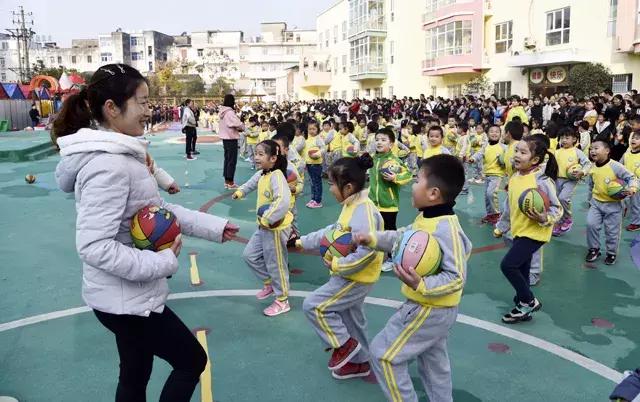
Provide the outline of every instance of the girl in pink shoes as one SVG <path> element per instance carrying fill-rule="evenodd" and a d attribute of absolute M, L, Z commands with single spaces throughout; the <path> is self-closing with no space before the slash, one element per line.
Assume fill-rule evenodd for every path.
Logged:
<path fill-rule="evenodd" d="M 290 311 L 290 306 L 288 300 L 289 286 L 288 253 L 286 245 L 292 230 L 293 216 L 289 209 L 291 193 L 285 176 L 288 162 L 284 154 L 277 143 L 271 140 L 260 142 L 256 147 L 254 159 L 258 172 L 232 195 L 233 200 L 242 198 L 252 191 L 257 190 L 257 217 L 258 229 L 251 237 L 242 255 L 245 261 L 263 284 L 263 289 L 255 296 L 260 300 L 266 299 L 275 293 L 276 300 L 262 312 L 267 316 L 276 316 Z"/>

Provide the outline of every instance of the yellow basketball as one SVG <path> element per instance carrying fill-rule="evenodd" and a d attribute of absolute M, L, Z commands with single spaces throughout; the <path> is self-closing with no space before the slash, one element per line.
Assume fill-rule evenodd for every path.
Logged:
<path fill-rule="evenodd" d="M 566 174 L 567 178 L 574 180 L 577 180 L 577 175 L 582 172 L 582 167 L 581 165 L 576 163 L 571 165 L 567 167 Z"/>

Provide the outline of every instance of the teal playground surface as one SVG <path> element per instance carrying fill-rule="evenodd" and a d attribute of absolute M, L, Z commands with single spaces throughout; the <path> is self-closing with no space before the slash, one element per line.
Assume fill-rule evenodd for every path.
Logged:
<path fill-rule="evenodd" d="M 484 213 L 483 186 L 471 185 L 469 195 L 459 197 L 456 209 L 464 229 L 475 247 L 468 264 L 468 278 L 457 322 L 449 339 L 455 401 L 605 401 L 624 370 L 640 367 L 640 324 L 640 272 L 630 259 L 629 248 L 636 235 L 623 231 L 617 265 L 585 264 L 586 185 L 580 185 L 574 199 L 576 220 L 572 231 L 544 247 L 544 270 L 541 283 L 533 290 L 544 306 L 532 321 L 514 326 L 502 325 L 499 317 L 511 307 L 513 291 L 500 272 L 499 264 L 505 250 L 501 240 L 492 238 L 491 228 L 479 222 Z M 174 177 L 183 190 L 175 195 L 163 194 L 167 200 L 231 219 L 241 227 L 239 240 L 221 245 L 186 237 L 177 274 L 170 280 L 172 295 L 168 303 L 207 345 L 211 366 L 191 400 L 228 402 L 243 401 L 384 401 L 374 378 L 340 381 L 333 379 L 325 366 L 329 357 L 302 312 L 303 297 L 327 281 L 327 272 L 318 256 L 291 252 L 289 257 L 293 293 L 291 313 L 273 319 L 261 314 L 268 301 L 259 302 L 253 296 L 260 285 L 241 258 L 245 240 L 255 231 L 255 195 L 241 201 L 232 201 L 222 185 L 222 145 L 202 131 L 198 160 L 186 162 L 180 132 L 174 131 L 153 135 L 150 150 L 157 163 Z M 81 301 L 81 264 L 75 251 L 75 213 L 73 195 L 60 192 L 55 183 L 54 172 L 58 157 L 47 142 L 48 132 L 0 134 L 0 203 L 2 207 L 0 257 L 0 393 L 24 401 L 113 401 L 118 371 L 118 357 L 113 335 L 101 326 Z M 374 336 L 384 325 L 402 299 L 399 280 L 391 273 L 385 273 L 374 287 L 366 306 L 370 337 Z M 303 206 L 309 199 L 309 184 L 298 203 L 299 221 L 303 234 L 334 222 L 341 208 L 324 187 L 324 209 L 310 210 Z M 148 389 L 148 400 L 157 400 L 170 367 L 157 359 Z M 410 185 L 401 190 L 400 226 L 411 223 L 416 213 L 410 205 Z M 241 183 L 253 175 L 248 163 L 240 160 L 235 181 Z M 411 372 L 422 399 L 426 401 L 414 364 Z M 38 177 L 31 186 L 23 178 L 30 173 Z"/>

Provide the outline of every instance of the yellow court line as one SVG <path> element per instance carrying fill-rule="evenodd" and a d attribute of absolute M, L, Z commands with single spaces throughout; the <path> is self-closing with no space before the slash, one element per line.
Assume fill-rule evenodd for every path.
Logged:
<path fill-rule="evenodd" d="M 191 264 L 190 271 L 191 284 L 195 286 L 197 286 L 201 284 L 201 282 L 197 265 L 196 256 L 196 254 L 190 254 L 190 260 Z"/>
<path fill-rule="evenodd" d="M 201 399 L 202 402 L 213 402 L 212 378 L 211 373 L 211 362 L 209 358 L 209 353 L 207 344 L 206 331 L 204 330 L 199 330 L 196 332 L 196 336 L 199 342 L 205 351 L 207 355 L 207 363 L 205 369 L 202 373 L 200 377 Z"/>

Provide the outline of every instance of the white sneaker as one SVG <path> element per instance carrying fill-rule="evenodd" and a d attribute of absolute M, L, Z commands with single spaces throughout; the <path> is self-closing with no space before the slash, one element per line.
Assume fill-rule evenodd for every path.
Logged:
<path fill-rule="evenodd" d="M 381 269 L 382 272 L 389 272 L 393 271 L 394 265 L 395 264 L 391 261 L 387 261 L 383 263 Z"/>

